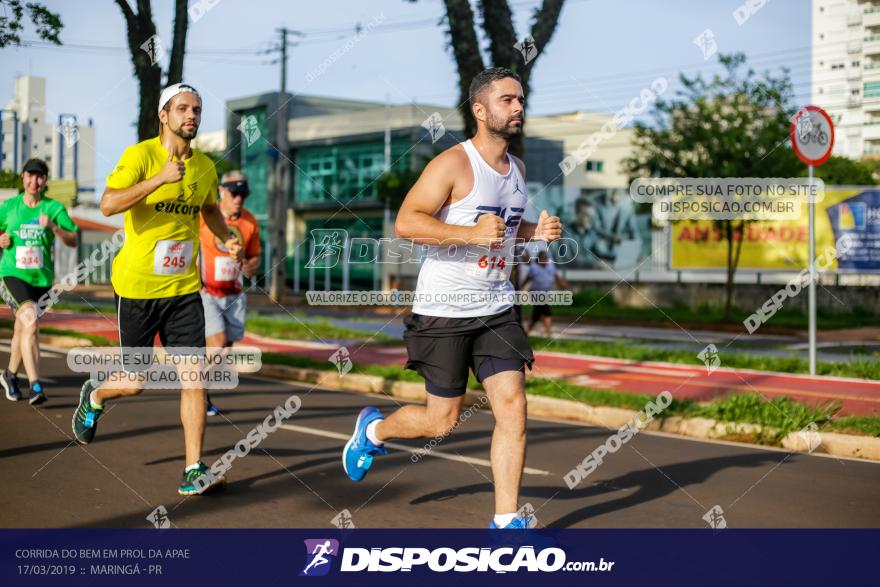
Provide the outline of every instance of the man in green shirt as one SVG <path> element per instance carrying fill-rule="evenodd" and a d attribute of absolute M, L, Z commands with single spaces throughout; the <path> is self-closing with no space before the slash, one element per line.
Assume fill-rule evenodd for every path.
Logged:
<path fill-rule="evenodd" d="M 0 384 L 4 389 L 7 399 L 14 401 L 21 399 L 16 373 L 22 361 L 31 387 L 29 402 L 34 406 L 46 401 L 46 395 L 39 381 L 38 368 L 39 350 L 37 301 L 50 290 L 54 280 L 53 247 L 56 236 L 67 245 L 72 247 L 77 245 L 77 227 L 60 202 L 44 196 L 48 175 L 48 165 L 40 159 L 29 159 L 23 169 L 24 192 L 0 203 L 0 247 L 3 251 L 0 261 L 0 295 L 13 311 L 15 318 L 9 365 L 0 376 Z"/>

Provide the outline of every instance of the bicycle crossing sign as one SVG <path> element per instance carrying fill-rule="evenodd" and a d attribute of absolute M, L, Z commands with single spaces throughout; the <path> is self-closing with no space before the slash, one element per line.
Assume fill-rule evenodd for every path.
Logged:
<path fill-rule="evenodd" d="M 830 158 L 834 140 L 834 129 L 832 121 L 828 114 L 819 107 L 810 105 L 799 110 L 793 118 L 790 131 L 792 144 L 795 153 L 800 160 L 809 166 L 817 166 L 826 162 Z"/>

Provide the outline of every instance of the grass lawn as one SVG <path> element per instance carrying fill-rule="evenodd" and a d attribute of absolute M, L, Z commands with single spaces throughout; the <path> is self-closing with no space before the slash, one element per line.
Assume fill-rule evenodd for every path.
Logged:
<path fill-rule="evenodd" d="M 326 319 L 320 319 L 313 321 L 306 321 L 291 317 L 277 318 L 256 315 L 248 317 L 246 323 L 247 331 L 251 333 L 272 338 L 298 340 L 365 340 L 371 338 L 370 342 L 379 343 L 399 342 L 398 340 L 383 334 L 377 334 L 366 331 L 335 326 Z"/>
<path fill-rule="evenodd" d="M 812 406 L 783 397 L 767 401 L 756 394 L 731 394 L 703 404 L 687 400 L 675 400 L 662 412 L 662 417 L 677 416 L 712 418 L 720 422 L 745 422 L 775 428 L 777 432 L 758 435 L 753 439 L 761 444 L 777 445 L 786 434 L 801 430 L 813 422 L 822 430 L 880 437 L 880 416 L 850 416 L 833 419 L 841 407 L 835 403 Z M 657 399 L 651 395 L 624 393 L 575 385 L 562 381 L 537 378 L 529 378 L 526 383 L 526 391 L 531 394 L 577 401 L 596 406 L 606 406 L 637 410 L 643 410 L 648 402 Z M 381 376 L 393 381 L 423 381 L 418 374 L 399 366 L 378 366 L 354 364 L 351 372 Z M 329 370 L 337 368 L 328 362 L 274 353 L 263 353 L 263 363 Z M 472 375 L 468 387 L 480 388 Z"/>
<path fill-rule="evenodd" d="M 642 325 L 669 323 L 671 319 L 683 326 L 690 325 L 697 327 L 715 324 L 733 324 L 742 325 L 742 321 L 756 310 L 753 308 L 734 308 L 730 319 L 724 320 L 721 305 L 705 305 L 695 309 L 683 306 L 659 309 L 652 306 L 645 308 L 622 307 L 615 303 L 611 295 L 602 290 L 593 290 L 587 289 L 574 293 L 572 306 L 556 306 L 552 309 L 557 316 L 582 317 L 589 319 L 603 320 Z M 859 326 L 880 325 L 880 314 L 873 313 L 862 307 L 842 307 L 838 310 L 818 309 L 817 314 L 817 328 L 822 330 L 854 328 Z M 768 321 L 767 326 L 797 329 L 807 329 L 807 314 L 796 308 L 782 308 Z M 525 307 L 523 315 L 528 315 Z"/>
<path fill-rule="evenodd" d="M 553 340 L 541 337 L 529 337 L 533 350 L 589 355 L 643 361 L 656 361 L 696 365 L 702 365 L 696 354 L 688 351 L 660 349 L 634 343 L 579 340 Z M 808 373 L 809 369 L 808 359 L 799 357 L 777 357 L 730 352 L 720 349 L 719 354 L 722 367 L 772 371 L 787 373 Z M 817 375 L 849 377 L 880 380 L 880 357 L 856 355 L 853 359 L 847 362 L 817 362 Z"/>

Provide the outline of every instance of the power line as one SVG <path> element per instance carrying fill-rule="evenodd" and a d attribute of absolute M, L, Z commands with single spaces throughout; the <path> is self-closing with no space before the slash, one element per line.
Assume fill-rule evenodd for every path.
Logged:
<path fill-rule="evenodd" d="M 664 73 L 680 73 L 687 69 L 689 75 L 705 72 L 718 71 L 718 65 L 714 63 L 701 62 L 682 66 L 673 66 L 657 69 L 643 70 L 605 76 L 599 76 L 582 80 L 561 80 L 542 83 L 541 88 L 553 89 L 568 86 L 589 83 L 600 85 L 615 85 L 615 82 L 631 79 L 638 79 L 648 75 Z M 128 48 L 97 45 L 77 44 L 67 44 L 60 47 L 44 41 L 27 41 L 35 48 L 41 48 L 66 50 L 73 49 L 128 53 Z M 792 56 L 781 57 L 765 61 L 763 57 L 770 57 L 794 51 L 803 51 L 804 47 L 786 50 L 755 54 L 751 58 L 750 66 L 760 65 L 764 67 L 791 62 Z M 195 57 L 210 56 L 219 56 L 232 54 L 240 56 L 250 50 L 242 48 L 237 50 L 225 51 L 202 50 L 196 49 L 188 50 L 186 55 Z M 257 59 L 250 61 L 243 59 L 239 61 L 230 61 L 230 63 L 260 63 Z M 303 44 L 308 40 L 303 38 L 299 43 Z M 216 61 L 222 64 L 222 59 Z"/>

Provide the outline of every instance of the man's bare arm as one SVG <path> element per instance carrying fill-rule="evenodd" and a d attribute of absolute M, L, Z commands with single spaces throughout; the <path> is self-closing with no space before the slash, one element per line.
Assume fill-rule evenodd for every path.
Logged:
<path fill-rule="evenodd" d="M 452 194 L 455 179 L 460 172 L 463 156 L 467 165 L 466 155 L 449 150 L 430 162 L 406 197 L 398 213 L 395 228 L 396 235 L 419 244 L 439 245 L 466 244 L 487 244 L 499 241 L 504 237 L 504 221 L 495 215 L 487 214 L 481 215 L 475 226 L 459 226 L 447 224 L 436 218 L 435 215 Z"/>
<path fill-rule="evenodd" d="M 521 220 L 520 221 L 516 237 L 523 241 L 540 240 L 544 240 L 548 242 L 558 239 L 561 235 L 561 223 L 559 218 L 555 216 L 550 216 L 545 209 L 541 214 L 538 223 L 534 223 Z M 514 162 L 517 166 L 524 180 L 526 176 L 526 167 L 523 161 L 516 156 L 512 156 Z"/>
<path fill-rule="evenodd" d="M 525 241 L 529 241 L 533 239 L 538 225 L 537 223 L 533 223 L 522 220 L 520 221 L 517 233 L 517 238 Z"/>
<path fill-rule="evenodd" d="M 55 235 L 66 245 L 70 247 L 74 247 L 77 246 L 78 240 L 78 235 L 76 231 L 69 231 L 61 228 L 56 225 L 52 229 Z"/>
<path fill-rule="evenodd" d="M 173 161 L 173 155 L 170 155 L 168 160 L 162 170 L 157 174 L 130 187 L 120 189 L 106 188 L 100 203 L 100 209 L 105 216 L 110 216 L 118 213 L 127 211 L 144 198 L 166 183 L 176 183 L 184 177 L 185 167 L 182 161 Z"/>
<path fill-rule="evenodd" d="M 207 203 L 203 205 L 201 212 L 205 222 L 212 232 L 221 242 L 225 242 L 230 236 L 230 231 L 226 223 L 222 213 L 216 204 L 209 204 Z"/>
<path fill-rule="evenodd" d="M 242 272 L 245 277 L 252 278 L 257 272 L 259 268 L 260 262 L 260 256 L 256 255 L 245 260 L 242 266 Z"/>
<path fill-rule="evenodd" d="M 215 236 L 223 243 L 235 261 L 238 261 L 242 250 L 242 244 L 239 238 L 235 234 L 231 232 L 226 223 L 222 213 L 216 204 L 206 204 L 203 205 L 201 213 L 207 225 Z"/>
<path fill-rule="evenodd" d="M 542 210 L 538 223 L 521 221 L 517 233 L 517 238 L 527 241 L 536 240 L 542 240 L 549 242 L 561 238 L 562 230 L 561 221 L 559 217 L 555 216 L 550 216 L 546 210 Z"/>

